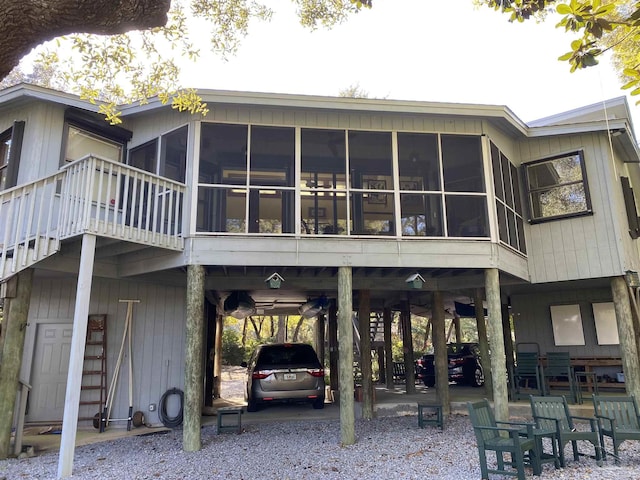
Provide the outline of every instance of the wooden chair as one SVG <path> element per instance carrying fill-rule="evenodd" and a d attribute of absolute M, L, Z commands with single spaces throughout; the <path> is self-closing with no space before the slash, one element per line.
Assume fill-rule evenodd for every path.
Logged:
<path fill-rule="evenodd" d="M 519 351 L 520 343 L 516 347 L 516 357 L 515 364 L 510 373 L 511 400 L 515 400 L 526 399 L 531 393 L 542 395 L 544 394 L 543 385 L 543 370 L 540 363 L 538 347 L 536 343 L 533 351 Z"/>
<path fill-rule="evenodd" d="M 600 420 L 600 440 L 603 447 L 603 456 L 606 457 L 606 451 L 604 451 L 604 437 L 606 436 L 611 438 L 613 445 L 613 453 L 616 463 L 619 461 L 618 450 L 621 443 L 627 440 L 640 440 L 640 416 L 635 398 L 632 396 L 601 396 L 593 395 L 593 400 L 596 417 Z"/>
<path fill-rule="evenodd" d="M 589 418 L 571 415 L 565 396 L 530 396 L 531 407 L 534 420 L 538 429 L 555 432 L 553 436 L 557 447 L 561 467 L 565 468 L 565 461 L 564 450 L 567 443 L 572 442 L 574 460 L 578 460 L 580 455 L 586 455 L 578 452 L 577 441 L 581 440 L 590 442 L 594 445 L 596 462 L 601 467 L 603 458 L 603 451 L 599 431 L 598 419 L 594 417 Z M 580 421 L 589 423 L 590 429 L 586 431 L 576 429 L 573 421 Z M 554 455 L 557 449 L 554 447 Z"/>
<path fill-rule="evenodd" d="M 541 471 L 540 459 L 537 448 L 537 444 L 533 434 L 533 424 L 496 421 L 488 401 L 486 399 L 476 402 L 468 402 L 467 406 L 476 437 L 482 478 L 489 479 L 489 473 L 515 476 L 520 480 L 525 480 L 525 465 L 533 467 L 533 475 L 540 475 Z M 488 469 L 486 451 L 495 451 L 497 460 L 497 469 Z M 510 461 L 505 462 L 503 453 L 510 453 L 511 457 Z M 508 470 L 505 465 L 512 466 Z"/>
<path fill-rule="evenodd" d="M 575 380 L 575 373 L 571 363 L 569 352 L 548 352 L 546 364 L 543 371 L 544 389 L 544 394 L 549 394 L 551 387 L 550 383 L 551 379 L 562 380 L 566 379 L 568 383 L 569 393 L 573 403 L 578 403 L 578 395 Z"/>

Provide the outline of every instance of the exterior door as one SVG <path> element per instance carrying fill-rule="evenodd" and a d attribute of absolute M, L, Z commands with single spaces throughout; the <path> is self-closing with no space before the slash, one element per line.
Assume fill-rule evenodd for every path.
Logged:
<path fill-rule="evenodd" d="M 33 387 L 29 397 L 28 413 L 25 418 L 27 422 L 61 422 L 63 417 L 71 343 L 73 324 L 69 323 L 44 323 L 37 326 L 34 357 L 32 367 L 31 383 Z"/>

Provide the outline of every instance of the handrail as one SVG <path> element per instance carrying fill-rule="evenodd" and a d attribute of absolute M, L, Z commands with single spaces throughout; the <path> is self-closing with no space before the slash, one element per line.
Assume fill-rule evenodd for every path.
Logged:
<path fill-rule="evenodd" d="M 88 233 L 175 250 L 183 249 L 182 224 L 182 213 L 186 186 L 181 183 L 117 162 L 91 155 L 67 164 L 54 174 L 44 178 L 0 192 L 0 273 L 4 278 L 56 252 L 59 248 L 60 240 Z"/>

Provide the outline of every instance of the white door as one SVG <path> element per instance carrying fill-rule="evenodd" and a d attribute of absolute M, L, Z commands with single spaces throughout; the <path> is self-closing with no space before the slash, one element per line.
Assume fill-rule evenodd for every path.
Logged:
<path fill-rule="evenodd" d="M 37 327 L 36 338 L 31 380 L 32 390 L 29 397 L 29 407 L 26 422 L 61 422 L 63 417 L 72 333 L 72 323 L 60 323 L 44 324 L 40 323 Z"/>

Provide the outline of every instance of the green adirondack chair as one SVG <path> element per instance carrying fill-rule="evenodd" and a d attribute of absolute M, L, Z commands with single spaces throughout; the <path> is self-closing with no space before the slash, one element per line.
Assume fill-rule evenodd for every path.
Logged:
<path fill-rule="evenodd" d="M 570 356 L 569 352 L 548 352 L 543 374 L 544 380 L 544 394 L 549 394 L 551 388 L 550 381 L 553 379 L 564 379 L 568 382 L 569 394 L 573 403 L 578 403 L 578 398 L 577 389 L 575 383 L 575 372 L 571 364 Z"/>
<path fill-rule="evenodd" d="M 598 396 L 594 394 L 593 400 L 596 417 L 600 420 L 600 441 L 604 447 L 604 437 L 606 436 L 611 438 L 614 450 L 613 455 L 617 464 L 619 460 L 618 450 L 621 443 L 627 440 L 640 440 L 640 415 L 636 401 L 633 396 Z M 602 452 L 606 457 L 606 452 Z"/>
<path fill-rule="evenodd" d="M 520 480 L 525 480 L 525 466 L 531 466 L 535 475 L 540 475 L 541 471 L 540 460 L 533 432 L 533 424 L 528 424 L 496 421 L 488 400 L 484 399 L 480 401 L 467 403 L 470 418 L 476 436 L 482 479 L 489 479 L 489 473 L 515 476 Z M 488 469 L 486 451 L 495 451 L 497 460 L 497 469 Z M 510 453 L 511 460 L 505 462 L 504 453 Z"/>
<path fill-rule="evenodd" d="M 581 440 L 593 443 L 595 454 L 592 458 L 596 459 L 598 465 L 602 467 L 602 461 L 604 457 L 599 431 L 598 419 L 594 417 L 583 417 L 571 415 L 566 398 L 562 396 L 531 396 L 530 399 L 532 414 L 537 427 L 542 430 L 548 430 L 555 431 L 555 439 L 561 467 L 565 467 L 564 448 L 571 441 L 573 452 L 574 460 L 578 460 L 580 455 L 586 455 L 578 451 L 577 441 Z M 589 423 L 590 429 L 585 431 L 576 429 L 574 421 Z"/>

